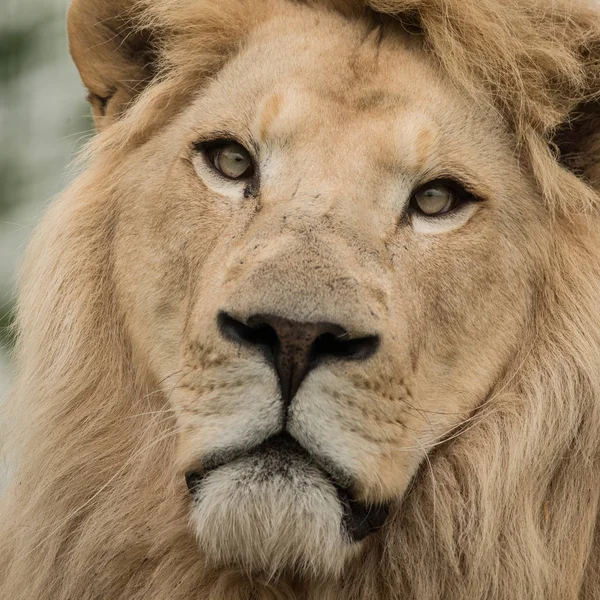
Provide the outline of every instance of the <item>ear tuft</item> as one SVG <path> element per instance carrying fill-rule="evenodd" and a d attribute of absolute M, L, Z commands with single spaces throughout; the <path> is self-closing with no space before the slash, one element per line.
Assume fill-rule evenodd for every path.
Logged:
<path fill-rule="evenodd" d="M 132 101 L 156 75 L 156 55 L 153 37 L 150 31 L 140 26 L 140 3 L 133 0 L 73 0 L 68 13 L 68 27 L 70 51 L 84 83 L 89 92 L 88 99 L 91 105 L 97 129 L 102 129 L 121 115 Z"/>
<path fill-rule="evenodd" d="M 563 125 L 558 128 L 554 137 L 554 142 L 560 151 L 559 161 L 566 167 L 594 188 L 600 191 L 600 101 L 582 104 L 573 112 Z"/>

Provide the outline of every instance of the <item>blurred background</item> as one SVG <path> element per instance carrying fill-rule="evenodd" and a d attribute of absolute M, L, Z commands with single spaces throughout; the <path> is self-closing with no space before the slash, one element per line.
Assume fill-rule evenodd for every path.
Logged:
<path fill-rule="evenodd" d="M 9 328 L 14 310 L 15 274 L 26 242 L 48 203 L 69 181 L 69 165 L 78 149 L 91 134 L 92 123 L 85 99 L 85 92 L 68 52 L 66 32 L 66 16 L 69 0 L 0 0 L 0 164 L 0 399 L 8 392 L 11 379 L 10 354 L 13 340 Z"/>

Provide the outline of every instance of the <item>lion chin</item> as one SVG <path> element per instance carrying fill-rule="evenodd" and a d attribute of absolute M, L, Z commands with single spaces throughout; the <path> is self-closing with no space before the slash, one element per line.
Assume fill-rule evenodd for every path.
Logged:
<path fill-rule="evenodd" d="M 301 572 L 311 575 L 339 575 L 348 559 L 356 555 L 360 543 L 365 537 L 381 528 L 388 514 L 388 505 L 366 505 L 352 498 L 350 490 L 334 482 L 331 476 L 288 434 L 272 436 L 257 447 L 236 457 L 224 457 L 203 472 L 189 472 L 186 478 L 194 502 L 191 512 L 191 520 L 199 544 L 208 557 L 217 564 L 237 566 L 250 573 L 264 573 L 271 578 L 287 572 Z"/>

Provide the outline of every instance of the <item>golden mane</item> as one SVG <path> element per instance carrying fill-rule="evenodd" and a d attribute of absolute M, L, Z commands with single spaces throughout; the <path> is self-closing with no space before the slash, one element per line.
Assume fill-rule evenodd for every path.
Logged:
<path fill-rule="evenodd" d="M 302 591 L 295 582 L 248 581 L 242 573 L 217 571 L 205 565 L 188 526 L 183 483 L 172 468 L 174 422 L 158 384 L 135 361 L 115 298 L 111 241 L 118 215 L 112 182 L 124 176 L 120 157 L 152 135 L 197 92 L 198 81 L 217 70 L 238 47 L 247 31 L 268 17 L 279 0 L 160 0 L 138 2 L 124 18 L 125 26 L 147 33 L 158 60 L 154 78 L 123 116 L 99 135 L 89 153 L 89 168 L 49 210 L 28 249 L 20 279 L 16 386 L 3 415 L 3 440 L 13 473 L 0 508 L 0 597 L 15 600 L 89 600 L 289 599 L 324 600 L 396 598 L 425 600 L 471 598 L 554 600 L 600 598 L 600 308 L 600 249 L 596 230 L 600 183 L 600 143 L 595 133 L 600 85 L 600 12 L 590 4 L 561 0 L 375 0 L 367 7 L 357 0 L 324 0 L 312 2 L 317 8 L 366 15 L 378 22 L 381 14 L 417 30 L 442 69 L 477 102 L 491 104 L 515 136 L 525 172 L 535 180 L 557 217 L 533 328 L 536 337 L 524 341 L 517 371 L 506 373 L 486 403 L 463 428 L 429 455 L 386 534 L 340 584 Z M 557 589 L 555 571 L 569 574 Z"/>

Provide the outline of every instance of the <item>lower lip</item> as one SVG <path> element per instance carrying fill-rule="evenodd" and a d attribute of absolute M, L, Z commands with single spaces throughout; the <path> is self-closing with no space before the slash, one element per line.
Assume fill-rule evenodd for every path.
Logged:
<path fill-rule="evenodd" d="M 191 472 L 186 474 L 186 482 L 190 493 L 194 494 L 200 487 L 204 478 L 211 472 L 235 460 L 260 454 L 272 454 L 277 453 L 284 460 L 293 457 L 301 457 L 319 468 L 323 475 L 336 487 L 338 498 L 344 511 L 343 524 L 344 530 L 352 542 L 360 542 L 368 536 L 382 528 L 389 514 L 389 503 L 367 504 L 352 497 L 350 488 L 340 486 L 324 469 L 319 466 L 305 449 L 295 440 L 287 434 L 281 434 L 268 439 L 248 452 L 229 457 L 222 462 L 214 461 L 214 465 L 202 472 Z"/>

